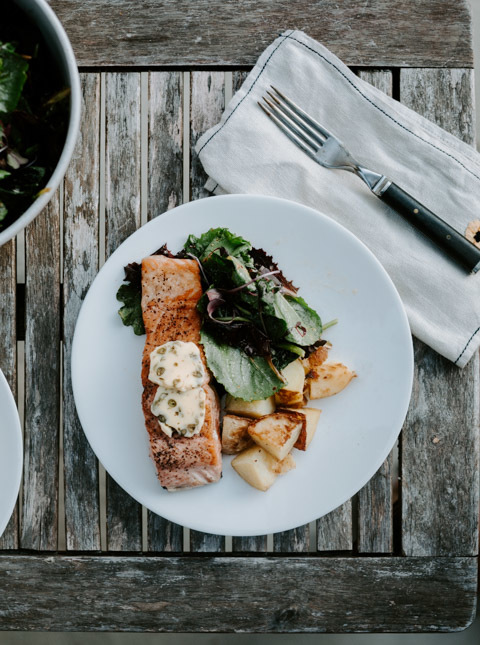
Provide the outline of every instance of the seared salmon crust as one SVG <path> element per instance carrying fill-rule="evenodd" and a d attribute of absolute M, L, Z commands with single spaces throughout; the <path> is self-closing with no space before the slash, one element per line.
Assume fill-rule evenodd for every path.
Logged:
<path fill-rule="evenodd" d="M 146 334 L 142 365 L 142 382 L 143 386 L 142 405 L 150 441 L 151 455 L 155 463 L 159 480 L 163 487 L 172 490 L 195 487 L 218 481 L 221 476 L 221 446 L 219 426 L 220 409 L 217 395 L 209 383 L 210 379 L 202 346 L 199 344 L 201 321 L 196 305 L 202 294 L 199 266 L 195 260 L 170 258 L 160 255 L 146 257 L 142 262 L 142 311 Z M 203 386 L 206 396 L 205 420 L 200 433 L 192 437 L 184 437 L 175 432 L 170 438 L 161 430 L 157 419 L 150 410 L 157 388 L 148 378 L 150 366 L 150 352 L 158 346 L 173 340 L 196 343 L 199 347 L 206 374 Z"/>

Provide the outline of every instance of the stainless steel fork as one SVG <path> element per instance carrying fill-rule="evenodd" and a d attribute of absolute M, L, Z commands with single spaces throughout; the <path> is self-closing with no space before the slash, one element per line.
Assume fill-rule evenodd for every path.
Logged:
<path fill-rule="evenodd" d="M 327 168 L 344 170 L 355 174 L 360 177 L 373 193 L 401 215 L 431 240 L 454 260 L 469 271 L 475 273 L 480 269 L 480 250 L 466 238 L 384 175 L 373 171 L 359 164 L 335 136 L 272 85 L 271 90 L 259 105 L 284 133 L 309 156 L 321 165 Z"/>

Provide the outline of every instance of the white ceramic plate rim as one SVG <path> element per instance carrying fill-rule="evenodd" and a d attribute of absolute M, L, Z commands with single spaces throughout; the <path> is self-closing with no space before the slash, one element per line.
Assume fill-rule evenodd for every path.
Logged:
<path fill-rule="evenodd" d="M 4 403 L 5 409 L 2 405 L 0 423 L 2 427 L 0 434 L 0 439 L 2 443 L 0 461 L 0 468 L 9 470 L 9 476 L 1 490 L 0 517 L 0 536 L 2 535 L 9 521 L 15 506 L 21 481 L 23 461 L 23 445 L 20 421 L 15 401 L 3 372 L 0 369 L 0 403 Z"/>
<path fill-rule="evenodd" d="M 93 449 L 109 474 L 136 500 L 168 520 L 203 532 L 227 535 L 245 536 L 279 532 L 300 526 L 316 519 L 315 512 L 306 510 L 304 518 L 293 525 L 285 525 L 284 521 L 272 521 L 267 530 L 263 526 L 261 531 L 254 527 L 237 530 L 230 530 L 198 520 L 193 522 L 176 512 L 163 513 L 157 508 L 152 509 L 144 494 L 124 482 L 115 473 L 115 465 L 109 463 L 109 456 L 102 454 L 101 444 L 96 435 L 89 432 L 87 416 L 81 391 L 82 371 L 80 366 L 82 350 L 79 338 L 87 322 L 89 302 L 96 283 L 101 281 L 110 264 L 116 262 L 116 257 L 139 236 L 149 239 L 148 233 L 155 230 L 155 235 L 151 239 L 159 240 L 158 231 L 165 217 L 175 217 L 177 223 L 181 228 L 180 217 L 189 211 L 199 208 L 199 203 L 214 199 L 217 203 L 222 199 L 227 207 L 230 200 L 243 200 L 246 205 L 255 203 L 260 207 L 267 204 L 289 206 L 309 216 L 319 218 L 325 226 L 333 228 L 341 237 L 348 238 L 350 244 L 356 247 L 357 251 L 369 259 L 388 287 L 391 303 L 398 317 L 404 344 L 405 376 L 402 389 L 398 394 L 398 406 L 395 418 L 392 418 L 389 425 L 390 429 L 384 439 L 383 448 L 371 462 L 362 479 L 355 482 L 341 498 L 332 495 L 331 505 L 321 515 L 327 514 L 349 499 L 368 482 L 382 464 L 392 449 L 399 434 L 408 409 L 413 381 L 413 349 L 409 325 L 404 307 L 393 283 L 379 262 L 367 247 L 350 232 L 327 216 L 315 210 L 297 203 L 274 197 L 246 195 L 225 195 L 182 205 L 164 214 L 145 225 L 128 238 L 108 260 L 97 276 L 86 297 L 78 318 L 72 346 L 72 383 L 78 414 L 86 435 Z M 266 252 L 272 251 L 266 242 Z M 190 231 L 183 231 L 186 238 Z M 235 232 L 242 234 L 241 229 Z M 151 252 L 146 248 L 145 253 Z"/>

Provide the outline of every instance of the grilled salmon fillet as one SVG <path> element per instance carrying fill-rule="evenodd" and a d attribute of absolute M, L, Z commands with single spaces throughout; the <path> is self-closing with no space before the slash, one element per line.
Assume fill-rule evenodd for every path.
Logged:
<path fill-rule="evenodd" d="M 209 377 L 203 347 L 199 344 L 201 321 L 196 305 L 202 294 L 199 266 L 195 260 L 170 258 L 160 255 L 146 257 L 142 262 L 142 311 L 146 334 L 142 365 L 142 382 L 143 386 L 142 405 L 150 441 L 151 455 L 155 463 L 160 484 L 169 490 L 195 487 L 218 481 L 221 476 L 221 445 L 219 427 L 219 404 L 217 395 L 209 383 Z M 195 343 L 199 347 L 206 374 L 203 386 L 206 395 L 205 408 L 205 420 L 200 433 L 191 437 L 185 437 L 175 432 L 170 438 L 161 430 L 157 419 L 150 410 L 157 388 L 148 378 L 150 366 L 150 353 L 158 346 L 173 340 Z"/>

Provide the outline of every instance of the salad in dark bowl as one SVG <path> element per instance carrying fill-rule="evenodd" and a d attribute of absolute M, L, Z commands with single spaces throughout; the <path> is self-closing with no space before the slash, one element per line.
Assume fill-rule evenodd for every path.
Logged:
<path fill-rule="evenodd" d="M 9 239 L 34 218 L 51 197 L 64 173 L 72 152 L 78 129 L 80 97 L 78 75 L 73 55 L 67 38 L 55 15 L 44 0 L 8 0 L 9 6 L 0 23 L 0 244 Z"/>

